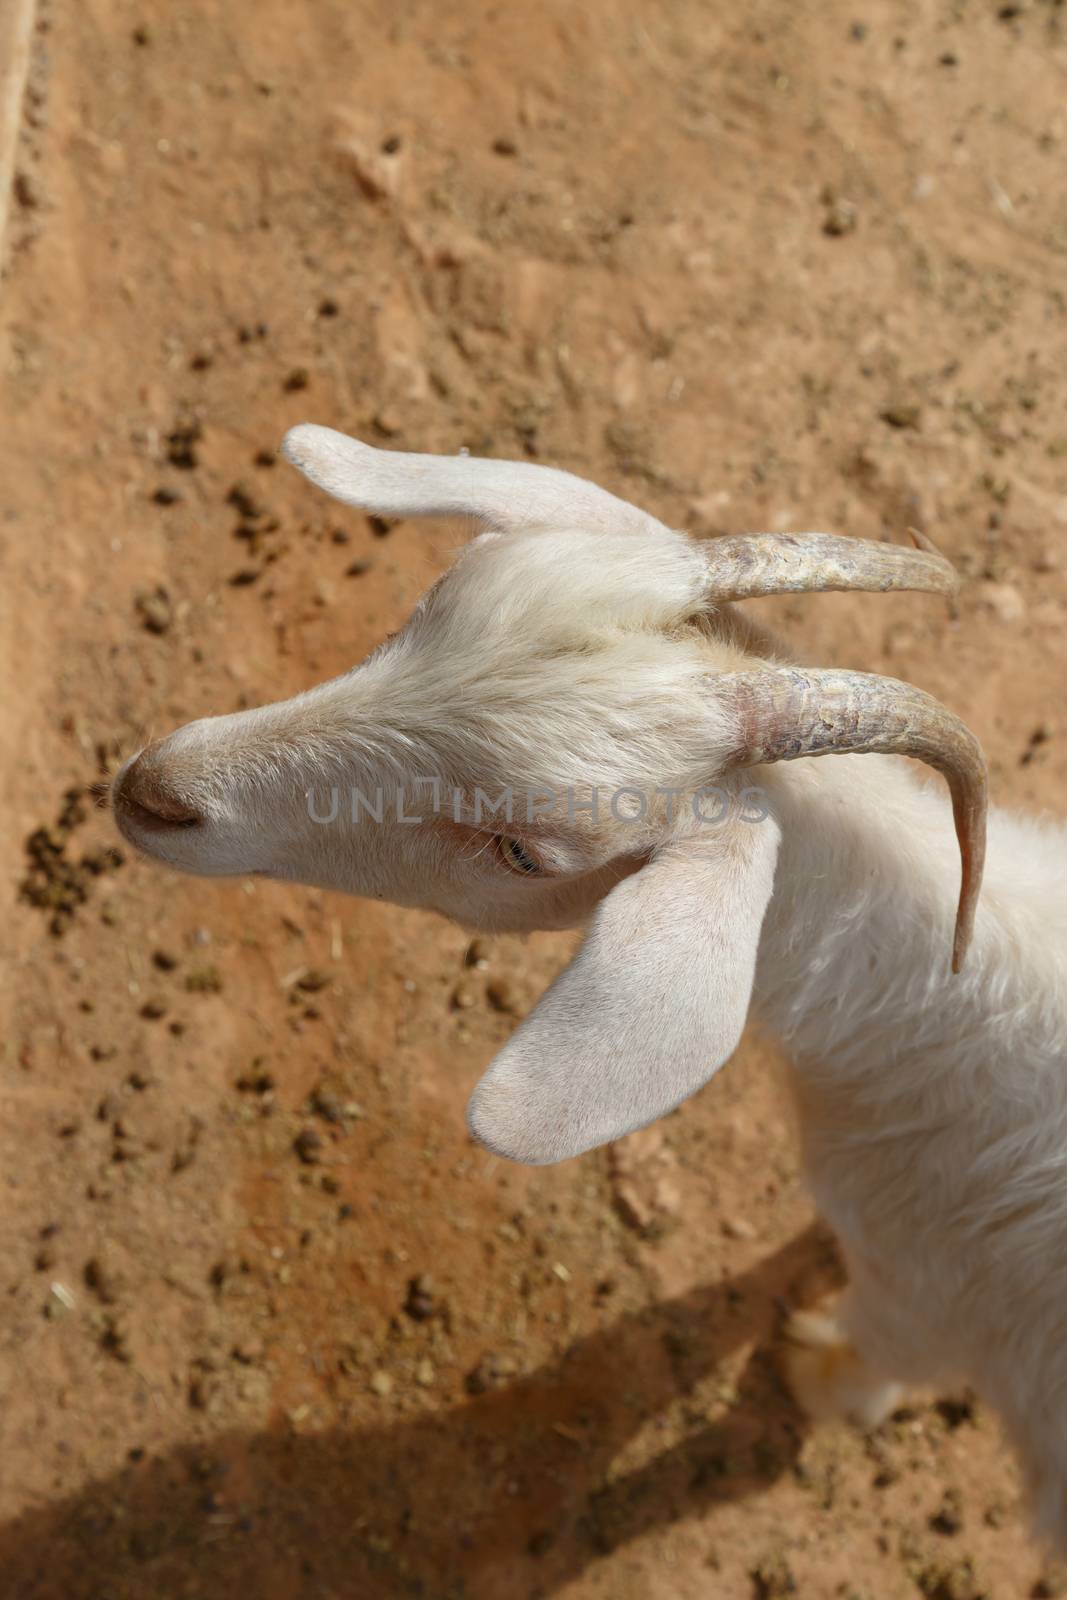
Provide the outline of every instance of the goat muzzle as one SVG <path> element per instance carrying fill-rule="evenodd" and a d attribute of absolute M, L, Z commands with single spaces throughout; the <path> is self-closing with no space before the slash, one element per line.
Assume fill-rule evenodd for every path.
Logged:
<path fill-rule="evenodd" d="M 160 770 L 155 754 L 156 746 L 149 746 L 135 757 L 119 774 L 112 791 L 112 803 L 120 828 L 125 821 L 135 831 L 155 833 L 200 825 L 202 818 L 175 790 L 169 780 Z"/>

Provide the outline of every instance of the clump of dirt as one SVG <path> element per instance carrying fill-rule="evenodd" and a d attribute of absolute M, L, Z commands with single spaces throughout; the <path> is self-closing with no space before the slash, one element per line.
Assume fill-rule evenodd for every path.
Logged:
<path fill-rule="evenodd" d="M 158 635 L 166 634 L 171 628 L 174 618 L 174 609 L 170 594 L 164 585 L 157 585 L 154 589 L 138 591 L 135 597 L 135 607 L 147 632 Z"/>
<path fill-rule="evenodd" d="M 165 455 L 169 464 L 183 471 L 193 472 L 199 464 L 199 446 L 203 437 L 203 427 L 198 417 L 185 410 L 173 424 L 165 439 Z"/>
<path fill-rule="evenodd" d="M 97 880 L 122 866 L 125 858 L 121 850 L 111 844 L 84 852 L 76 860 L 70 852 L 74 833 L 88 818 L 93 792 L 80 787 L 72 787 L 65 791 L 62 804 L 53 823 L 36 828 L 25 840 L 27 869 L 19 887 L 20 899 L 47 915 L 50 933 L 59 938 L 68 931 L 77 913 L 89 900 Z"/>
<path fill-rule="evenodd" d="M 976 1578 L 972 1563 L 967 1559 L 954 1561 L 939 1560 L 922 1569 L 917 1580 L 917 1588 L 925 1600 L 989 1600 L 988 1591 L 981 1586 Z"/>

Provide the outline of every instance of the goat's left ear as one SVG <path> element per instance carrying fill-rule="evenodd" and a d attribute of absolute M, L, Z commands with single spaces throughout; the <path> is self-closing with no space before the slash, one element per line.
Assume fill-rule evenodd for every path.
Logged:
<path fill-rule="evenodd" d="M 712 1077 L 736 1049 L 747 1017 L 761 926 L 772 889 L 780 835 L 776 822 L 769 816 L 758 822 L 739 821 L 666 847 L 635 875 L 620 882 L 597 908 L 581 949 L 487 1069 L 471 1097 L 466 1120 L 474 1137 L 495 1153 L 526 1164 L 547 1164 L 577 1155 L 652 1122 L 675 1107 Z"/>

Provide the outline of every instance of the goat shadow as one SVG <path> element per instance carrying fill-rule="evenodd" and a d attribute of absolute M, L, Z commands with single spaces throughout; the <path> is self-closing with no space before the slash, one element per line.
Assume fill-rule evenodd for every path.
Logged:
<path fill-rule="evenodd" d="M 600 1558 L 642 1534 L 710 1508 L 759 1494 L 795 1464 L 806 1429 L 781 1387 L 769 1349 L 781 1300 L 810 1297 L 840 1283 L 841 1272 L 831 1235 L 815 1223 L 746 1273 L 636 1313 L 574 1343 L 556 1363 L 449 1409 L 371 1426 L 306 1436 L 281 1429 L 256 1435 L 230 1433 L 128 1466 L 64 1502 L 28 1511 L 0 1531 L 0 1593 L 9 1600 L 236 1600 L 445 1600 L 548 1600 Z M 726 1356 L 754 1338 L 755 1345 L 724 1418 L 709 1424 L 702 1406 L 685 1398 Z M 628 1469 L 618 1459 L 636 1433 L 671 1405 L 674 1423 L 681 1403 L 684 1437 L 649 1460 L 647 1434 Z"/>

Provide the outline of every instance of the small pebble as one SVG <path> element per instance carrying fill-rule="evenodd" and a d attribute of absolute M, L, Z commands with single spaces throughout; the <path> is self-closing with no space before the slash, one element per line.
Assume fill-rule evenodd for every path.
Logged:
<path fill-rule="evenodd" d="M 185 987 L 188 993 L 208 994 L 222 992 L 222 980 L 216 968 L 212 966 L 191 970 L 185 979 Z"/>
<path fill-rule="evenodd" d="M 120 1282 L 113 1270 L 99 1257 L 93 1257 L 86 1262 L 83 1273 L 85 1283 L 96 1295 L 103 1304 L 114 1304 L 118 1299 Z"/>
<path fill-rule="evenodd" d="M 796 1593 L 796 1580 L 782 1553 L 776 1552 L 764 1558 L 750 1572 L 755 1600 L 785 1600 Z"/>
<path fill-rule="evenodd" d="M 276 1088 L 276 1081 L 272 1073 L 262 1067 L 260 1059 L 253 1061 L 251 1068 L 236 1080 L 236 1086 L 240 1091 L 264 1095 Z"/>
<path fill-rule="evenodd" d="M 890 402 L 879 414 L 880 419 L 897 430 L 919 430 L 921 423 L 921 409 L 916 402 L 901 400 Z"/>
<path fill-rule="evenodd" d="M 408 1316 L 419 1322 L 428 1320 L 434 1316 L 437 1310 L 433 1279 L 429 1274 L 420 1274 L 410 1280 L 404 1305 L 404 1309 Z"/>
<path fill-rule="evenodd" d="M 472 985 L 466 982 L 458 983 L 452 993 L 452 1007 L 458 1010 L 469 1010 L 476 1004 L 477 994 Z"/>
<path fill-rule="evenodd" d="M 986 582 L 982 588 L 982 602 L 998 621 L 1007 625 L 1012 625 L 1022 621 L 1026 614 L 1026 604 L 1022 593 L 1015 585 L 999 582 Z"/>
<path fill-rule="evenodd" d="M 856 206 L 847 199 L 836 197 L 828 201 L 823 223 L 823 233 L 830 237 L 843 237 L 855 231 L 858 223 L 858 214 Z"/>
<path fill-rule="evenodd" d="M 100 1344 L 102 1349 L 120 1362 L 129 1363 L 132 1358 L 129 1342 L 129 1330 L 124 1320 L 109 1314 L 104 1319 L 100 1333 Z"/>
<path fill-rule="evenodd" d="M 482 1356 L 478 1364 L 468 1375 L 465 1381 L 467 1392 L 472 1395 L 479 1395 L 494 1387 L 500 1386 L 516 1373 L 517 1365 L 513 1358 L 494 1352 L 488 1352 Z"/>
<path fill-rule="evenodd" d="M 139 591 L 135 597 L 135 606 L 147 631 L 160 635 L 166 633 L 171 627 L 173 620 L 173 607 L 167 590 L 159 585 L 154 591 Z"/>
<path fill-rule="evenodd" d="M 335 1093 L 323 1087 L 318 1087 L 309 1099 L 309 1109 L 315 1114 L 334 1125 L 343 1127 L 345 1119 L 345 1111 L 343 1103 Z"/>
<path fill-rule="evenodd" d="M 43 191 L 37 178 L 27 171 L 23 170 L 16 173 L 13 186 L 15 198 L 18 204 L 25 209 L 37 209 L 43 202 Z"/>
<path fill-rule="evenodd" d="M 296 1137 L 293 1142 L 293 1147 L 300 1160 L 307 1165 L 317 1165 L 322 1159 L 322 1153 L 324 1146 L 322 1135 L 312 1128 L 305 1128 Z"/>
<path fill-rule="evenodd" d="M 245 521 L 256 521 L 265 515 L 264 509 L 260 504 L 251 486 L 243 480 L 233 484 L 227 494 L 227 502 L 235 508 Z"/>
<path fill-rule="evenodd" d="M 930 1518 L 930 1526 L 932 1530 L 945 1536 L 953 1536 L 959 1533 L 963 1527 L 962 1499 L 958 1489 L 950 1488 L 945 1491 L 940 1507 Z"/>
<path fill-rule="evenodd" d="M 515 1015 L 521 1008 L 520 996 L 514 984 L 507 977 L 498 977 L 490 980 L 486 986 L 486 996 L 493 1009 L 501 1013 Z"/>

